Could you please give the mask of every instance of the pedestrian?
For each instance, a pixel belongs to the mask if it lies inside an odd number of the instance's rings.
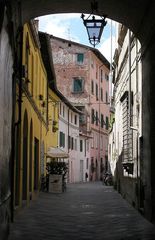
[[[87,182],[88,177],[88,173],[86,171],[85,176],[85,181]]]

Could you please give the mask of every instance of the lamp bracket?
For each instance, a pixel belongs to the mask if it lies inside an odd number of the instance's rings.
[[[98,10],[98,2],[95,0],[92,2],[91,1],[91,6],[92,12],[93,14],[95,10],[96,13]]]

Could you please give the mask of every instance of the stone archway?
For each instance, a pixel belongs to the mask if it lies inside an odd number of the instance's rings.
[[[143,1],[139,0],[135,1],[125,0],[124,1],[118,0],[117,2],[114,0],[98,0],[98,9],[100,14],[105,14],[109,18],[116,21],[121,23],[132,30],[135,34],[138,39],[143,42],[145,38],[150,38],[155,21],[154,17],[155,4],[153,0],[148,1],[146,0]],[[33,18],[44,15],[60,13],[91,13],[91,0],[84,0],[86,1],[79,0],[77,3],[73,0],[67,0],[64,5],[64,1],[60,1],[54,0],[52,2],[49,0],[44,1],[30,0],[21,0],[21,14],[21,22],[23,23]],[[15,0],[12,2],[14,9],[19,10],[19,4],[17,6]]]
[[[155,110],[154,106],[155,98],[155,59],[155,20],[154,16],[155,8],[155,1],[151,0],[145,0],[143,1],[139,0],[135,1],[127,0],[122,1],[108,0],[98,0],[100,13],[104,13],[110,18],[123,24],[127,27],[131,29],[142,44],[142,75],[143,81],[142,85],[143,93],[143,141],[143,158],[145,190],[144,188],[145,196],[145,208],[146,216],[150,219],[155,216],[155,176],[154,172],[155,164],[155,137]],[[63,13],[90,13],[91,11],[90,5],[91,1],[89,0],[75,2],[74,0],[67,0],[64,5],[64,1],[50,0],[43,1],[29,0],[21,0],[21,7],[18,0],[18,6],[16,0],[11,1],[13,11],[13,21],[16,29],[25,22],[35,17],[48,14]],[[16,19],[18,15],[19,19]]]

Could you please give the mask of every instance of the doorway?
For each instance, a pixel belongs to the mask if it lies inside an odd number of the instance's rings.
[[[23,164],[22,185],[22,200],[27,200],[27,182],[28,178],[27,180],[28,160],[28,120],[27,113],[26,110],[24,115],[23,132]]]
[[[80,182],[83,182],[85,180],[83,179],[84,173],[84,161],[82,160],[80,160]]]
[[[36,138],[34,138],[34,190],[37,191],[39,187],[39,140]]]
[[[32,160],[33,156],[32,154],[33,144],[33,124],[31,119],[30,130],[30,134],[29,149],[29,189],[30,201],[32,197],[32,173],[33,175],[32,171],[33,165],[32,166],[33,158]]]

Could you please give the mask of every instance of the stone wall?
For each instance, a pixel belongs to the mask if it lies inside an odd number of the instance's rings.
[[[7,29],[7,25],[8,23],[6,13],[5,9],[4,16],[2,28],[0,34],[0,127],[0,183],[0,237],[1,235],[3,240],[5,238],[8,232],[9,228],[8,222],[9,223],[11,215],[10,204],[10,174],[9,170],[11,154],[11,143],[12,111],[12,75],[13,69],[12,71],[13,61],[12,52],[10,44]]]

